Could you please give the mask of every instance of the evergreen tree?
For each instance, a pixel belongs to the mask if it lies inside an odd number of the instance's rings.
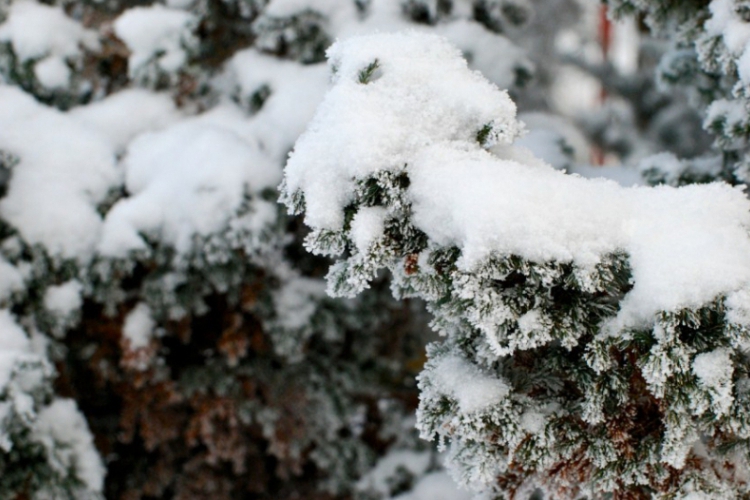
[[[523,498],[533,493],[552,498],[743,498],[748,494],[745,476],[748,465],[747,385],[748,357],[747,275],[750,267],[746,195],[724,183],[684,188],[623,188],[611,182],[564,175],[514,143],[524,130],[509,96],[469,70],[457,51],[444,41],[424,34],[366,36],[341,42],[328,51],[334,83],[308,129],[298,141],[286,167],[281,197],[293,213],[303,213],[312,231],[305,243],[312,252],[337,258],[327,277],[330,294],[347,297],[359,295],[384,267],[391,272],[394,296],[423,298],[433,316],[432,327],[444,337],[428,347],[429,360],[420,376],[420,405],[416,420],[422,435],[448,449],[450,469],[457,480],[493,498]],[[726,12],[719,0],[710,4],[711,19],[703,2],[623,2],[612,7],[616,15],[642,7],[651,26],[680,32],[679,43],[700,40],[699,61],[722,61],[706,52],[712,28]],[[695,87],[712,81],[712,98],[732,86],[727,62],[714,77],[696,77]],[[650,159],[679,182],[699,175],[674,173],[676,158],[664,155]],[[729,159],[743,156],[735,145],[714,177],[726,176]],[[708,129],[715,128],[716,103],[708,110]],[[741,87],[734,84],[734,95],[741,100]]]

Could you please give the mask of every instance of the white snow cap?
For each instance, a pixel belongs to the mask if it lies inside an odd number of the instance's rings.
[[[95,32],[84,28],[81,24],[68,17],[60,6],[50,6],[30,0],[21,0],[12,2],[7,20],[0,27],[0,42],[11,42],[18,58],[24,61],[49,57],[58,58],[61,62],[63,58],[79,55],[82,47],[93,49],[98,47],[98,40]]]
[[[83,302],[81,295],[83,287],[79,281],[74,279],[59,285],[51,286],[46,290],[43,301],[45,309],[51,312],[62,316],[66,316],[78,310],[81,306]]]
[[[140,303],[126,316],[123,328],[123,336],[129,340],[129,348],[133,350],[148,346],[153,335],[156,324],[153,318],[150,307],[144,303]]]
[[[276,185],[280,172],[258,149],[254,143],[243,138],[232,126],[232,114],[216,120],[212,115],[223,111],[218,109],[194,119],[183,121],[162,131],[142,134],[130,143],[124,163],[127,189],[131,196],[118,201],[107,215],[99,250],[105,256],[122,257],[132,250],[146,248],[141,233],[158,235],[163,242],[170,244],[181,253],[192,249],[193,236],[210,234],[223,228],[242,203],[245,191],[255,193]]]
[[[120,151],[137,135],[145,131],[158,130],[180,119],[180,114],[170,96],[166,93],[159,93],[137,88],[120,91],[110,95],[104,99],[87,105],[77,107],[69,111],[68,115],[84,125],[99,132],[109,141],[109,145],[115,150]]]
[[[93,437],[90,432],[84,417],[79,411],[74,401],[70,399],[56,399],[51,404],[40,411],[34,427],[32,438],[46,448],[49,462],[52,468],[65,477],[70,469],[74,470],[78,479],[90,490],[97,492],[102,490],[106,470],[93,444]]]
[[[629,255],[635,285],[623,301],[616,327],[652,320],[654,313],[702,305],[720,296],[747,287],[750,282],[750,203],[742,190],[720,183],[673,188],[665,186],[624,188],[611,181],[567,175],[503,143],[513,141],[521,127],[515,119],[515,107],[506,94],[469,69],[456,50],[441,38],[415,33],[364,36],[339,42],[329,49],[330,64],[337,70],[333,86],[304,135],[299,139],[286,167],[287,193],[299,190],[305,195],[307,223],[314,228],[341,229],[345,206],[352,200],[354,182],[378,170],[405,170],[411,182],[407,191],[412,203],[414,223],[435,243],[461,248],[460,269],[473,270],[493,254],[515,254],[538,263],[553,260],[573,263],[590,270],[608,253],[623,251]],[[488,151],[479,146],[476,133],[487,123],[501,124],[500,146]],[[376,59],[379,67],[368,84],[359,83],[358,74]]]
[[[116,35],[127,45],[131,52],[128,65],[131,75],[159,53],[163,54],[159,60],[159,65],[167,71],[174,71],[178,69],[185,63],[187,56],[183,44],[189,36],[191,28],[197,21],[191,13],[181,10],[169,8],[159,4],[145,7],[135,7],[128,9],[116,19],[113,25]]]
[[[0,148],[19,157],[20,163],[14,167],[8,192],[0,202],[0,216],[14,226],[29,244],[42,244],[51,255],[84,261],[90,258],[99,235],[101,219],[96,205],[103,200],[111,187],[118,184],[120,177],[116,168],[114,152],[98,132],[88,129],[66,114],[38,103],[29,95],[14,87],[0,85]]]
[[[306,222],[313,227],[339,229],[343,223],[343,208],[350,200],[355,180],[381,169],[400,169],[427,144],[437,141],[473,141],[482,126],[499,120],[498,129],[504,129],[508,140],[516,136],[521,128],[515,120],[515,106],[507,95],[468,68],[459,51],[444,39],[434,35],[411,33],[355,37],[335,43],[328,51],[329,64],[335,72],[334,85],[320,106],[306,133],[300,137],[286,166],[286,182],[290,192],[300,189],[306,193]],[[378,66],[368,84],[359,83],[359,74],[376,61]]]

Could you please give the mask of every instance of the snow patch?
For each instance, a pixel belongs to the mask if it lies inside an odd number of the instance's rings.
[[[191,120],[187,120],[161,131],[142,134],[131,143],[124,161],[126,186],[130,196],[117,202],[107,215],[99,250],[104,256],[123,257],[130,251],[147,248],[141,234],[150,234],[184,254],[192,248],[193,236],[213,234],[226,226],[230,218],[239,208],[246,193],[257,193],[278,183],[278,169],[255,146],[219,120],[215,120],[208,114]]]
[[[45,309],[55,314],[62,316],[67,316],[78,310],[82,305],[83,301],[81,295],[83,287],[79,281],[74,279],[60,285],[51,286],[46,290],[43,301]]]
[[[188,41],[190,33],[197,20],[191,13],[176,9],[172,9],[159,4],[155,4],[147,7],[135,7],[128,9],[114,21],[113,25],[116,36],[127,45],[131,52],[128,63],[128,69],[131,76],[152,60],[158,57],[159,61],[159,66],[168,72],[174,72],[184,65],[187,60],[185,45]]]
[[[47,451],[48,461],[51,467],[63,477],[67,476],[70,470],[74,470],[77,477],[90,491],[101,492],[106,471],[101,459],[97,453],[93,443],[93,439],[83,415],[79,412],[75,402],[69,399],[57,399],[48,406],[41,409],[34,427],[32,438],[44,446]]]
[[[7,195],[0,200],[0,216],[16,228],[27,243],[43,245],[51,255],[86,262],[91,258],[101,227],[101,217],[97,211],[97,204],[105,198],[111,187],[119,183],[119,174],[116,168],[114,153],[98,133],[83,126],[66,114],[40,104],[18,88],[0,85],[0,148],[19,157],[20,163],[14,167]]]
[[[508,394],[510,390],[509,386],[502,380],[489,376],[463,358],[454,355],[450,355],[438,360],[433,370],[433,374],[431,378],[436,390],[456,401],[462,413],[476,413],[502,401]]]
[[[123,335],[129,342],[129,348],[134,350],[148,346],[153,335],[156,324],[153,318],[150,307],[144,303],[139,303],[133,310],[129,312],[125,319],[123,327]]]

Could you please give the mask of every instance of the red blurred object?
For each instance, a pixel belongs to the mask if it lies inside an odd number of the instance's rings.
[[[599,9],[599,26],[598,32],[604,63],[608,58],[612,40],[613,28],[612,23],[608,17],[606,6],[602,5]],[[592,153],[592,162],[596,165],[604,165],[604,152],[598,148],[593,148]],[[603,103],[607,100],[607,92],[603,85],[600,91],[600,102]]]

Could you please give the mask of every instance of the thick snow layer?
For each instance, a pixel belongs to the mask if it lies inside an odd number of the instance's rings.
[[[98,40],[95,32],[84,28],[77,22],[67,16],[61,7],[55,7],[29,0],[21,0],[12,2],[8,18],[0,27],[0,42],[4,41],[12,43],[14,51],[21,61],[51,57],[57,59],[61,64],[65,57],[70,57],[78,55],[83,47],[94,49],[98,46]]]
[[[46,290],[43,301],[45,309],[49,311],[62,316],[66,316],[78,310],[81,306],[83,301],[81,295],[83,286],[78,280],[71,280],[60,285],[51,286]]]
[[[299,139],[286,167],[286,181],[289,192],[301,189],[306,193],[306,223],[316,228],[339,229],[343,226],[343,209],[351,200],[355,178],[361,178],[380,169],[396,170],[409,163],[412,157],[427,144],[438,141],[454,141],[475,142],[476,135],[483,126],[492,123],[505,134],[499,139],[510,142],[520,130],[515,118],[515,106],[507,95],[468,68],[459,51],[441,37],[413,34],[371,35],[353,38],[334,44],[328,51],[329,63],[335,71],[335,84],[320,106],[306,133]],[[377,60],[378,66],[368,84],[359,83],[359,74]]]
[[[455,355],[443,357],[438,361],[431,378],[436,391],[449,397],[456,401],[462,413],[475,413],[500,402],[507,396],[510,390],[509,386],[502,380],[489,376],[467,361]]]
[[[182,10],[172,9],[159,4],[155,4],[147,7],[134,7],[127,10],[113,22],[115,34],[127,45],[131,52],[129,59],[129,72],[132,74],[159,54],[159,66],[169,72],[175,71],[186,63],[187,57],[183,44],[197,20],[191,13]]]
[[[407,192],[412,202],[414,223],[438,244],[461,248],[459,267],[471,271],[493,254],[515,254],[536,262],[555,261],[573,262],[585,268],[593,268],[606,254],[624,250],[629,256],[635,286],[624,299],[616,327],[650,320],[656,312],[697,306],[750,285],[750,203],[742,191],[724,184],[694,185],[677,189],[665,186],[624,188],[613,182],[567,175],[506,145],[488,152],[477,144],[476,133],[484,123],[501,123],[510,142],[518,133],[514,106],[507,96],[478,75],[469,71],[455,50],[442,39],[416,34],[366,36],[337,43],[329,52],[337,80],[288,161],[286,175],[288,193],[300,190],[305,194],[306,222],[314,228],[341,229],[345,207],[353,195],[354,180],[380,169],[405,169],[411,182]],[[358,73],[377,58],[381,66],[369,84],[358,83]]]
[[[129,347],[134,350],[145,347],[148,345],[153,335],[156,324],[152,316],[150,307],[144,303],[140,303],[126,316],[123,328],[123,335],[129,342]]]
[[[14,168],[8,192],[0,202],[0,216],[14,226],[26,241],[32,244],[42,244],[51,255],[84,261],[90,258],[100,231],[101,218],[96,209],[98,203],[103,200],[112,186],[118,184],[120,176],[116,168],[114,152],[96,131],[88,129],[65,114],[37,103],[32,97],[13,87],[0,85],[0,148],[20,158],[20,163]]]
[[[750,226],[750,205],[741,190],[721,184],[676,188],[623,188],[613,182],[566,175],[551,168],[526,166],[515,162],[499,160],[475,147],[458,148],[455,144],[440,144],[426,148],[413,159],[409,170],[415,222],[433,240],[444,245],[457,245],[462,251],[461,268],[471,269],[494,252],[517,254],[534,261],[572,261],[585,267],[596,264],[604,254],[622,250],[629,254],[635,286],[623,301],[621,314],[649,317],[661,310],[672,311],[683,307],[698,306],[716,297],[747,285],[750,277],[750,240],[746,232]]]
[[[69,471],[74,470],[76,476],[89,490],[98,492],[102,490],[106,470],[93,444],[93,438],[83,416],[79,411],[74,401],[70,399],[56,399],[51,404],[40,411],[33,430],[32,438],[44,446],[47,451],[50,466],[64,477],[68,475]]]
[[[107,138],[111,147],[116,150],[122,150],[136,135],[145,131],[160,129],[178,120],[181,116],[169,94],[152,92],[147,90],[134,88],[121,91],[111,95],[100,101],[84,106],[80,106],[71,110],[68,115],[88,127],[97,131]]]
[[[129,251],[146,248],[142,233],[158,236],[161,242],[172,245],[179,253],[191,250],[194,235],[206,235],[221,230],[243,202],[245,193],[257,193],[266,188],[275,186],[279,177],[278,169],[258,149],[254,143],[243,138],[231,127],[231,123],[208,114],[181,122],[162,131],[142,134],[131,143],[124,160],[126,189],[131,195],[117,202],[107,215],[99,248],[102,255],[124,257]]]

